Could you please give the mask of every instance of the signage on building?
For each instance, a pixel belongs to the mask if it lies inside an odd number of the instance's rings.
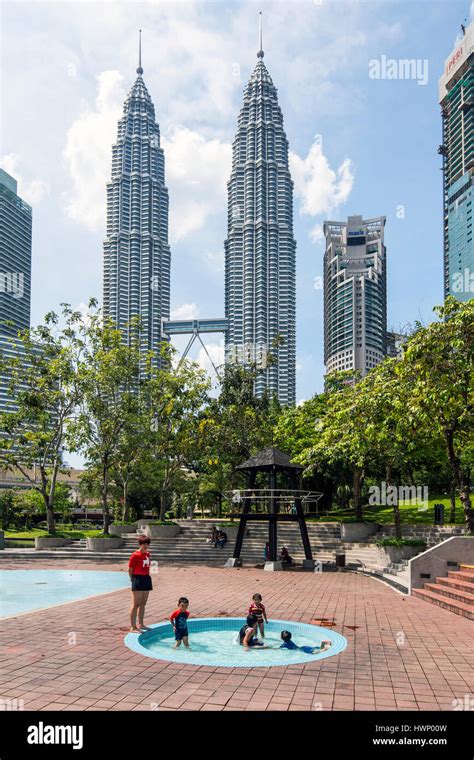
[[[451,71],[456,64],[463,58],[464,54],[464,44],[462,43],[458,48],[448,60],[445,67],[445,75],[448,76]]]

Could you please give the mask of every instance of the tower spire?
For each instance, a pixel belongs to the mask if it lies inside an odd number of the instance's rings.
[[[259,49],[257,53],[257,57],[259,58],[263,58],[264,56],[263,46],[262,41],[262,11],[260,11],[259,14]]]
[[[139,33],[139,53],[138,66],[136,70],[137,74],[142,75],[143,73],[142,63],[141,54],[141,35],[142,31],[140,28]]]

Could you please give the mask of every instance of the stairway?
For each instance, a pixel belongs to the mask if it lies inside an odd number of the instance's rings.
[[[448,571],[447,577],[437,577],[435,583],[425,583],[423,589],[412,589],[412,595],[462,616],[470,620],[474,620],[474,567],[460,564],[460,570],[454,571]]]
[[[211,526],[219,521],[190,521],[180,521],[181,532],[178,537],[153,539],[151,544],[152,558],[156,558],[160,564],[189,564],[222,567],[228,558],[232,556],[235,539],[231,539],[223,549],[215,548],[206,542]],[[376,554],[374,548],[366,542],[343,544],[340,538],[340,527],[338,523],[315,523],[307,522],[307,528],[314,559],[324,563],[335,562],[336,552],[345,552],[347,565],[369,565],[375,561]],[[37,559],[61,558],[99,562],[127,562],[132,551],[136,550],[138,533],[123,535],[123,546],[119,549],[102,552],[87,550],[85,538],[65,547],[36,551],[32,549],[6,549],[0,552],[0,557],[24,561]],[[245,536],[241,553],[243,564],[248,566],[264,563],[264,544],[268,539],[268,523],[263,521],[249,525],[249,535]],[[293,559],[301,563],[305,557],[298,525],[294,523],[281,523],[278,528],[278,546],[286,545]]]

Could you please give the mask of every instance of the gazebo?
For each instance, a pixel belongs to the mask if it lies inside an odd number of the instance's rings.
[[[277,558],[277,530],[278,522],[298,522],[305,554],[304,567],[314,569],[315,563],[313,559],[301,500],[311,494],[316,501],[323,494],[313,494],[301,490],[301,474],[304,468],[291,462],[289,455],[274,447],[269,447],[239,465],[235,470],[247,475],[247,489],[234,491],[232,503],[242,505],[241,512],[230,513],[229,517],[240,519],[233,555],[225,565],[229,567],[242,565],[241,554],[242,546],[248,522],[263,520],[269,522],[269,558],[266,562],[265,570],[282,570],[282,564]],[[257,477],[258,473],[266,473],[267,487],[257,487]],[[291,504],[291,513],[280,512],[280,505],[285,502]],[[263,511],[251,512],[252,503],[263,503]]]

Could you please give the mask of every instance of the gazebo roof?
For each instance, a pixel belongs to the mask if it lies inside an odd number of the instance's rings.
[[[238,470],[266,470],[274,468],[281,471],[301,471],[305,468],[300,465],[294,464],[290,461],[289,455],[274,447],[270,447],[263,450],[235,468]]]

